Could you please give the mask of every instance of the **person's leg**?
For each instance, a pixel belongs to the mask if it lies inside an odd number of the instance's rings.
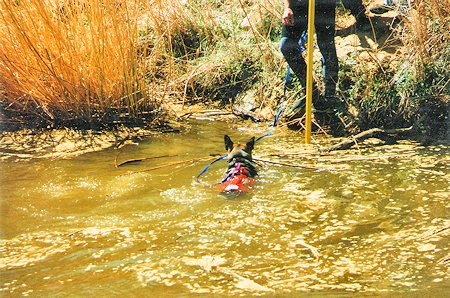
[[[280,49],[283,55],[289,66],[298,78],[302,86],[305,87],[306,83],[306,63],[301,54],[300,53],[298,44],[301,33],[298,39],[286,36],[282,36],[280,43]],[[284,27],[283,30],[284,32]]]
[[[334,39],[335,35],[335,22],[336,16],[335,12],[336,6],[336,1],[318,0],[316,7],[316,16],[315,25],[318,45],[324,60],[324,73],[325,97],[335,97],[336,87],[338,77],[338,62],[335,43]]]
[[[302,35],[304,31],[300,32],[301,29],[296,29],[292,27],[287,27],[283,26],[283,32],[282,37],[280,43],[280,49],[284,57],[292,71],[293,71],[299,80],[302,88],[306,88],[306,70],[307,66],[305,61],[300,51],[299,46],[299,42]],[[296,117],[296,113],[302,113],[296,110],[303,107],[303,100],[297,100],[290,108],[289,113],[289,117]],[[294,38],[291,36],[297,36]]]
[[[294,14],[294,26],[287,26],[283,25],[282,30],[282,37],[280,43],[280,49],[285,59],[292,70],[298,78],[303,88],[306,86],[306,63],[299,50],[299,42],[302,35],[307,29],[307,1],[298,1],[296,6],[292,7]]]
[[[342,2],[342,3],[346,9],[350,10],[351,14],[356,17],[357,19],[359,15],[364,14],[365,14],[365,8],[363,4],[362,5],[362,0],[341,0]]]
[[[362,0],[341,0],[343,5],[346,9],[350,10],[351,14],[355,17],[357,24],[357,26],[362,26],[366,24],[370,23],[365,13],[365,7],[362,2]]]

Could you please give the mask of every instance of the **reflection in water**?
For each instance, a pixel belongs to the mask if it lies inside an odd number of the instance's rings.
[[[450,223],[448,218],[449,170],[448,147],[422,147],[412,144],[364,148],[326,154],[299,143],[299,135],[279,129],[275,137],[265,139],[255,146],[255,155],[264,159],[304,165],[303,169],[261,163],[255,191],[243,196],[228,199],[214,189],[193,183],[193,178],[207,163],[191,163],[145,172],[133,173],[165,163],[203,157],[223,151],[223,134],[228,133],[237,139],[262,134],[266,127],[246,125],[244,130],[238,126],[222,123],[194,123],[184,134],[152,137],[138,146],[126,147],[120,157],[125,159],[167,154],[176,156],[166,160],[151,160],[118,168],[113,167],[116,150],[88,154],[71,160],[37,160],[26,162],[3,162],[1,179],[2,191],[1,203],[2,233],[0,261],[0,293],[7,295],[43,296],[90,295],[129,295],[182,296],[208,293],[229,295],[236,294],[262,294],[288,296],[309,293],[333,294],[371,292],[397,295],[402,292],[417,291],[424,294],[443,295],[448,287],[449,262],[448,239]],[[204,183],[215,184],[222,176],[226,164],[217,163],[204,177]]]

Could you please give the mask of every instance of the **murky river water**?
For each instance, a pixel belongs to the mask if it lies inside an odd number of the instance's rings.
[[[192,179],[208,162],[181,164],[140,172],[160,165],[224,152],[223,134],[227,133],[234,139],[242,140],[263,134],[268,128],[261,125],[195,122],[182,134],[163,134],[146,139],[137,146],[130,145],[123,148],[118,160],[163,155],[175,156],[114,168],[114,160],[118,151],[112,149],[67,160],[42,159],[18,162],[7,161],[1,163],[1,214],[0,295],[49,297],[126,296],[180,297],[195,296],[264,295],[281,297],[302,296],[345,296],[349,295],[406,296],[412,292],[421,297],[449,297],[450,256],[448,239],[450,232],[449,208],[450,178],[448,147],[424,147],[407,143],[369,148],[361,148],[321,155],[316,146],[303,146],[300,134],[281,130],[256,144],[254,155],[268,160],[305,165],[304,169],[261,163],[255,191],[232,199],[220,195],[215,189],[196,184]],[[219,161],[203,178],[204,183],[214,183],[220,180],[226,165]]]

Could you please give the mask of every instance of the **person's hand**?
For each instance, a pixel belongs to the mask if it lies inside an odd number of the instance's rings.
[[[293,26],[294,24],[294,14],[291,8],[285,8],[282,18],[282,24],[286,26]]]

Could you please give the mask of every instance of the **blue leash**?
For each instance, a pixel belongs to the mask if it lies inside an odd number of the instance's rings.
[[[288,86],[290,79],[290,68],[288,65],[287,69],[284,86],[282,101],[279,109],[276,115],[275,116],[273,123],[271,124],[271,128],[269,132],[257,138],[255,141],[256,142],[260,140],[273,134],[274,131],[280,116],[283,110],[286,97],[287,86]],[[228,154],[224,154],[211,162],[196,176],[196,181],[197,183],[201,183],[200,179],[199,178],[208,171],[212,164],[224,159],[228,156]]]
[[[201,176],[209,170],[210,166],[218,161],[225,159],[228,155],[229,154],[225,154],[217,158],[208,164],[196,177],[196,181],[197,183],[201,183],[200,179],[199,181],[200,176]]]

